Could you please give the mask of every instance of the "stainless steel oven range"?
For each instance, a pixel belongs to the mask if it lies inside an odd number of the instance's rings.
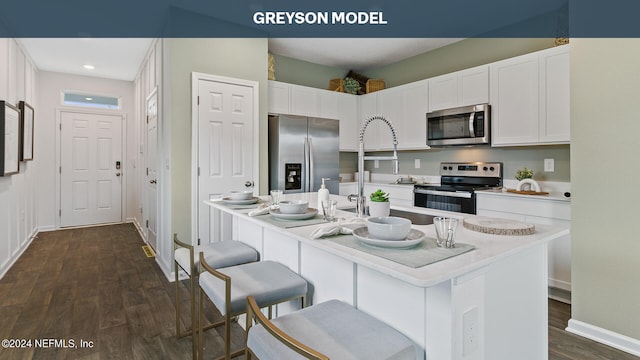
[[[467,162],[463,163],[453,162],[443,162],[440,166],[440,171],[441,181],[439,185],[418,184],[414,185],[414,206],[457,212],[472,214],[476,214],[476,198],[475,191],[483,189],[498,188],[502,186],[502,163],[496,162]]]

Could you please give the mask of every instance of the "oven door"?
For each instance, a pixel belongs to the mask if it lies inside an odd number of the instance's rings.
[[[445,191],[433,189],[424,189],[414,188],[414,206],[456,212],[472,214],[476,214],[476,201],[474,192],[460,191]]]

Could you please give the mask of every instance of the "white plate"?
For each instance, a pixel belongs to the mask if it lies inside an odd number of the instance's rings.
[[[257,197],[253,197],[250,199],[236,200],[229,198],[231,197],[223,197],[222,199],[225,203],[233,205],[245,205],[258,203],[257,202],[261,199]]]
[[[317,209],[309,207],[305,213],[299,214],[289,214],[281,213],[279,209],[274,209],[270,210],[270,214],[275,218],[289,220],[303,220],[312,218],[318,213]]]
[[[422,232],[415,229],[411,229],[408,236],[405,240],[389,240],[375,239],[370,237],[367,227],[361,227],[354,230],[352,235],[366,244],[375,246],[379,247],[392,248],[405,248],[412,247],[422,242],[426,235]]]

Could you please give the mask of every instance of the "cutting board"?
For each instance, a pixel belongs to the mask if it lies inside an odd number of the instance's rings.
[[[544,192],[528,191],[523,190],[507,189],[507,192],[520,194],[531,195],[546,195],[550,194],[548,192]]]
[[[517,236],[534,234],[535,230],[535,225],[515,220],[478,216],[471,218],[465,218],[463,221],[463,226],[470,230],[493,235],[500,235]]]

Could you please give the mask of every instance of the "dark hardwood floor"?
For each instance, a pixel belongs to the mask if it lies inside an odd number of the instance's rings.
[[[133,225],[124,224],[40,233],[17,262],[0,281],[0,339],[32,339],[32,346],[24,348],[0,348],[0,359],[191,359],[191,337],[176,340],[175,335],[175,311],[174,284],[167,281],[154,259],[146,257],[141,248],[143,243]],[[570,305],[549,300],[549,360],[584,360],[638,360],[640,358],[563,331],[570,316]],[[222,354],[222,339],[216,331],[207,331],[205,335],[205,357],[210,358]],[[181,307],[188,323],[189,315],[188,289],[181,283]],[[231,336],[237,345],[243,341],[242,329],[236,325]],[[209,320],[217,319],[220,315],[208,305],[205,314]],[[34,339],[40,339],[40,346],[35,346]],[[67,342],[55,344],[55,340]]]

